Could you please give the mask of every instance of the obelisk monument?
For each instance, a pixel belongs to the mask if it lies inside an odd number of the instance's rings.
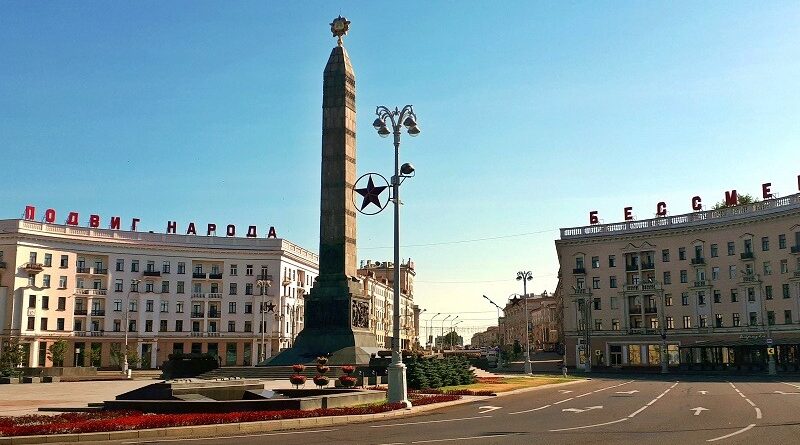
[[[362,291],[357,277],[356,240],[356,213],[352,196],[356,173],[356,126],[355,77],[348,53],[343,46],[342,37],[347,33],[350,22],[340,16],[331,22],[331,30],[337,42],[330,55],[323,76],[323,100],[319,268],[319,275],[305,301],[305,326],[297,337],[292,348],[284,351],[265,362],[269,367],[311,362],[321,355],[330,356],[329,364],[366,364],[369,360],[369,354],[377,350],[376,339],[370,329],[370,301],[362,297]]]

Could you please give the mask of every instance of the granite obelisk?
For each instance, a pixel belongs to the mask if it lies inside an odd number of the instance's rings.
[[[376,339],[370,329],[370,301],[363,299],[359,281],[356,275],[356,214],[352,196],[356,173],[356,127],[355,78],[348,54],[341,39],[347,33],[350,22],[339,16],[331,24],[331,31],[337,39],[337,46],[333,48],[324,71],[323,97],[319,271],[319,275],[305,303],[305,325],[291,348],[267,360],[265,364],[274,366],[310,362],[320,355],[330,356],[329,364],[366,364],[369,360],[369,354],[377,350]]]

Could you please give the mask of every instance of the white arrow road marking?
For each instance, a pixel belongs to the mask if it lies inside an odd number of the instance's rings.
[[[562,409],[563,412],[567,412],[580,413],[587,411],[598,409],[602,409],[604,407],[602,406],[591,406],[583,409],[577,408],[570,408]]]
[[[632,390],[628,391],[618,391],[615,393],[620,394],[627,394],[629,395],[640,392],[637,390]]]
[[[702,395],[705,395],[709,392],[705,390],[699,390],[701,391],[697,391]]]
[[[501,407],[491,406],[482,406],[478,408],[485,411],[478,412],[480,413],[478,414],[483,414],[499,409],[501,409]]]
[[[708,409],[701,407],[698,407],[690,409],[690,411],[694,411],[694,415],[697,416],[699,416],[702,411],[707,411]]]
[[[800,394],[800,392],[787,392],[776,390],[775,393],[785,395],[795,395]]]
[[[565,394],[573,392],[574,391],[569,390],[565,390],[561,389],[563,390],[559,390],[560,393]]]

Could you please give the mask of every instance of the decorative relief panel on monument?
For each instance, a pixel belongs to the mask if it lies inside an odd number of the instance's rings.
[[[369,313],[370,315],[369,306],[369,302],[366,301],[352,300],[352,310],[351,323],[353,327],[364,328],[369,328]]]

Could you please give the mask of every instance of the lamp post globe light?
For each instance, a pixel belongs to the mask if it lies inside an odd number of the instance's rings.
[[[392,352],[392,361],[388,368],[389,384],[387,394],[389,402],[396,402],[403,403],[407,407],[412,406],[407,397],[406,368],[402,361],[402,354],[400,348],[400,271],[399,234],[399,210],[400,206],[399,187],[403,180],[414,175],[414,167],[409,163],[399,164],[399,152],[401,131],[404,127],[408,135],[413,137],[418,135],[420,131],[416,123],[416,116],[411,105],[406,105],[400,111],[396,107],[393,111],[384,106],[377,106],[376,111],[377,119],[372,123],[379,136],[386,138],[389,134],[393,134],[394,156],[394,174],[391,179],[392,194],[391,199],[394,205],[394,294]]]
[[[271,280],[265,278],[257,280],[256,284],[259,286],[261,295],[261,303],[260,307],[261,319],[260,329],[261,333],[261,340],[258,363],[260,363],[266,360],[265,349],[266,343],[265,336],[266,332],[265,321],[265,296],[268,292],[268,290],[271,285]]]
[[[501,368],[501,359],[503,347],[502,337],[500,334],[500,315],[501,307],[484,294],[482,297],[497,308],[498,337],[497,342],[498,340],[499,349],[500,353],[498,353],[497,360],[497,368]]]
[[[129,321],[130,301],[130,295],[132,291],[139,293],[138,292],[138,286],[142,280],[136,279],[132,279],[131,281],[129,290],[126,297],[125,319],[124,334],[124,345],[122,369],[123,374],[127,376],[129,371],[128,356],[128,336],[130,320]]]
[[[516,278],[517,281],[522,281],[523,285],[523,293],[525,317],[525,329],[526,339],[525,357],[524,370],[525,374],[531,374],[532,368],[530,358],[530,348],[529,317],[527,302],[527,282],[532,280],[532,271],[518,271]]]

